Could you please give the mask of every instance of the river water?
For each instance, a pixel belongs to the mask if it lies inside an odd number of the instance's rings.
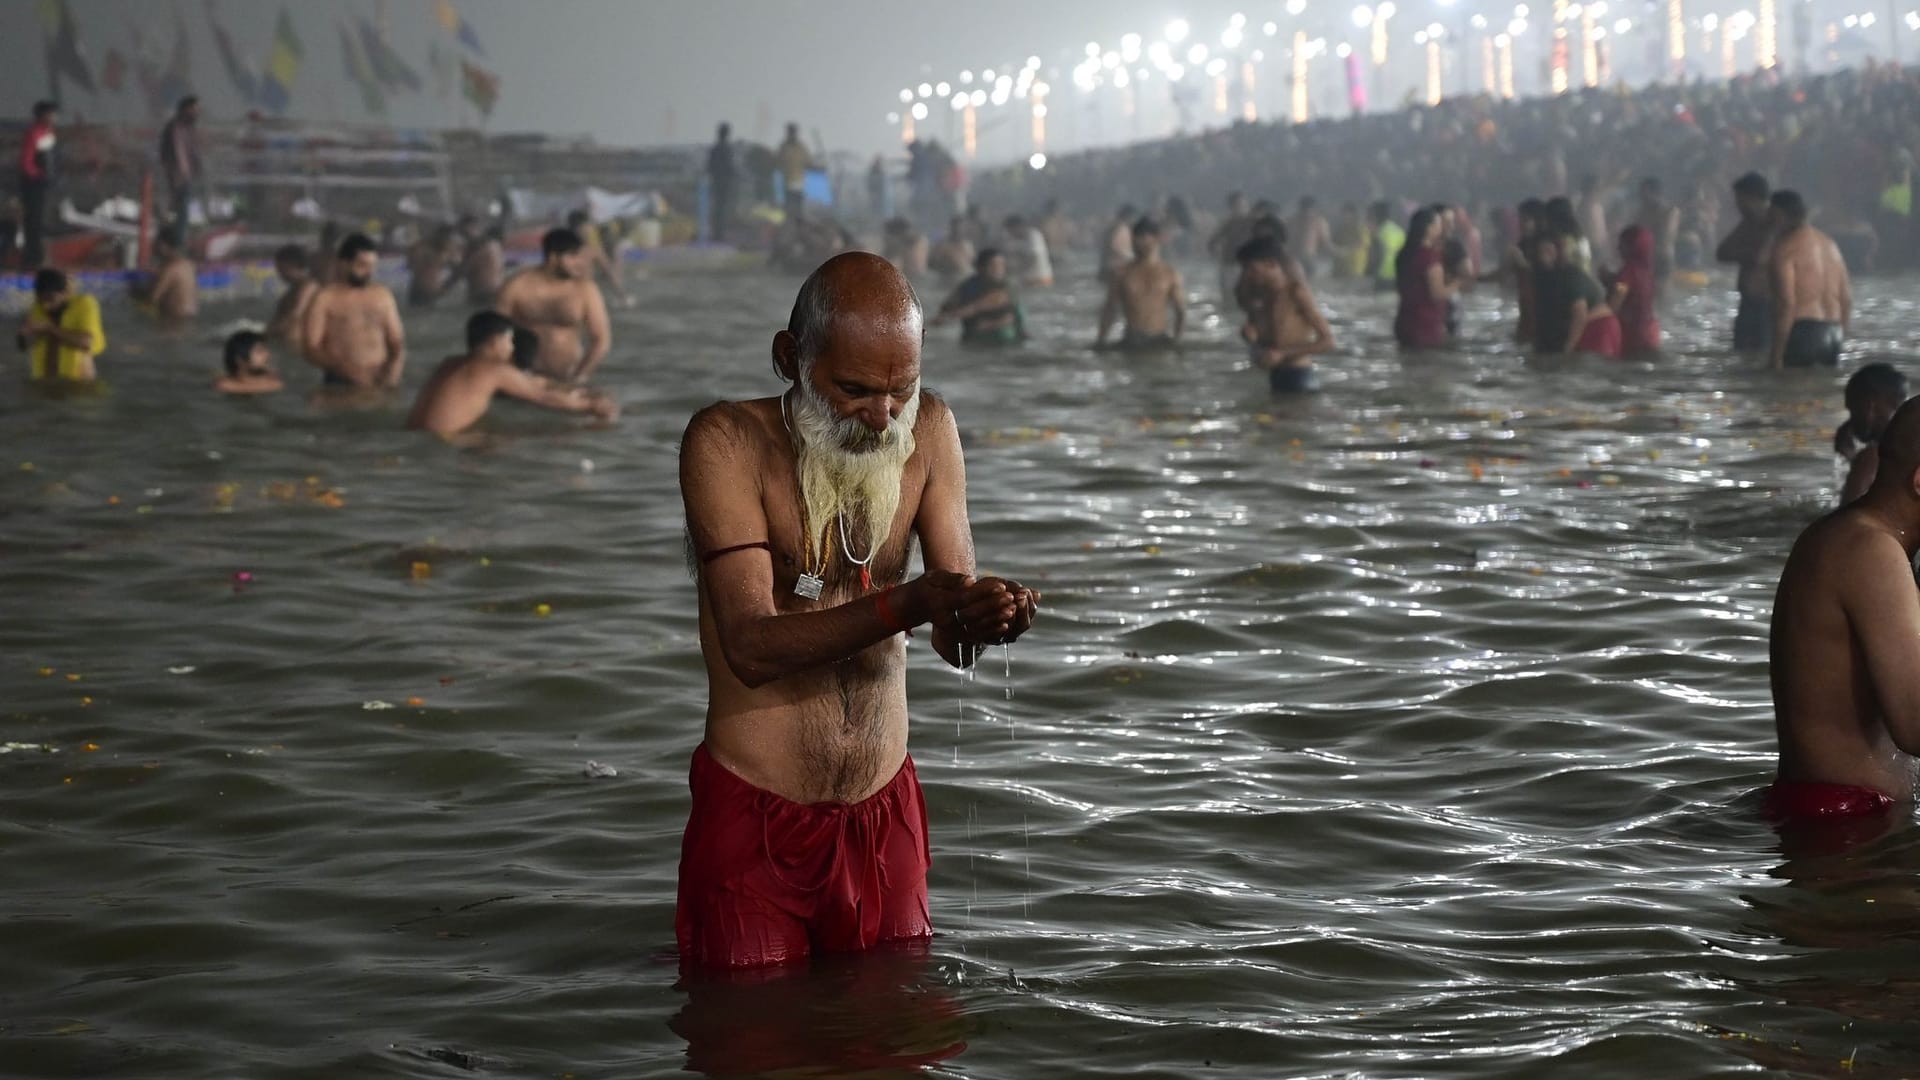
[[[688,766],[705,700],[674,464],[684,420],[707,401],[775,392],[766,351],[798,281],[746,271],[662,273],[641,284],[605,370],[628,415],[610,431],[503,405],[484,449],[457,449],[398,430],[402,411],[317,415],[298,397],[234,403],[207,393],[213,346],[145,331],[114,310],[107,396],[57,401],[9,389],[0,401],[0,642],[0,1076],[150,1078],[763,1075],[1538,1077],[1715,1076],[1761,1067],[1818,1075],[1897,1075],[1920,1063],[1920,835],[1907,824],[1852,845],[1784,842],[1754,815],[1773,763],[1765,636],[1774,580],[1795,533],[1833,498],[1840,376],[1760,373],[1719,355],[1731,304],[1722,290],[1678,294],[1663,363],[1532,362],[1505,344],[1497,296],[1475,299],[1461,353],[1402,358],[1390,346],[1388,300],[1331,286],[1325,299],[1348,352],[1324,364],[1324,395],[1273,401],[1206,299],[1183,355],[1124,359],[1087,352],[1097,296],[1084,282],[1028,299],[1039,346],[1011,354],[964,353],[936,329],[924,370],[961,419],[981,566],[1045,591],[1041,625],[968,680],[916,648],[909,685],[934,849],[932,951],[837,960],[776,979],[680,986],[670,926]],[[1861,286],[1858,354],[1912,354],[1911,282]],[[412,387],[455,341],[458,313],[412,320]]]

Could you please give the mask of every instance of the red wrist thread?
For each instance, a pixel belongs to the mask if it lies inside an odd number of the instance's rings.
[[[876,612],[884,627],[894,634],[910,632],[910,628],[902,623],[895,615],[890,606],[889,598],[897,586],[881,591],[875,595]]]

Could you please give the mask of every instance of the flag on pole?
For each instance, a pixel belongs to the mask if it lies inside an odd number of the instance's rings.
[[[455,73],[453,56],[440,48],[438,42],[432,42],[429,48],[429,66],[432,72],[435,96],[442,99],[449,97],[452,92]]]
[[[55,79],[65,78],[89,93],[96,92],[93,76],[81,50],[76,24],[66,0],[42,0],[40,7],[48,67]]]
[[[359,89],[366,109],[370,115],[384,115],[386,110],[385,93],[345,23],[337,23],[344,74]]]
[[[213,0],[206,0],[205,8],[207,17],[214,36],[217,51],[230,82],[244,103],[250,107],[257,103],[261,95],[261,79],[248,62],[241,56],[227,30],[220,21]]]
[[[490,116],[498,99],[500,87],[500,77],[468,61],[462,61],[464,80],[463,95],[485,116]]]
[[[451,0],[436,0],[436,16],[443,29],[452,34],[467,48],[483,58],[486,54],[472,26],[457,10]]]
[[[418,92],[421,88],[420,78],[391,47],[371,21],[363,17],[356,22],[362,54],[372,75],[385,90]]]
[[[174,44],[167,68],[161,73],[160,86],[162,112],[171,113],[177,101],[193,93],[190,34],[184,17],[176,8],[176,31]]]
[[[292,89],[304,55],[304,49],[286,9],[282,7],[279,14],[273,46],[264,77],[261,82],[260,103],[275,113],[285,113],[290,106]]]
[[[102,85],[106,91],[116,94],[121,93],[125,86],[125,78],[127,70],[127,63],[123,54],[117,49],[110,48],[103,58]]]

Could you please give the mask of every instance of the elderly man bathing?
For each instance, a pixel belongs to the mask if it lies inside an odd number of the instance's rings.
[[[817,952],[858,950],[930,937],[925,881],[930,859],[924,803],[907,746],[906,635],[929,624],[931,648],[951,666],[968,667],[983,646],[1018,639],[1035,621],[1039,595],[1008,579],[976,577],[958,429],[946,404],[920,387],[921,307],[905,277],[877,255],[850,252],[824,263],[802,286],[788,327],[774,336],[772,366],[791,386],[781,396],[712,405],[692,418],[682,442],[680,476],[699,594],[699,633],[710,686],[705,736],[691,764],[692,811],[684,837],[676,927],[683,966],[737,968],[800,962]],[[909,580],[908,553],[917,540],[925,570]]]

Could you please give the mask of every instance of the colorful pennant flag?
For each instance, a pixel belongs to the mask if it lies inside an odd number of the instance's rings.
[[[429,66],[433,76],[435,96],[442,99],[449,97],[451,93],[455,74],[454,59],[452,55],[441,48],[437,42],[431,42],[429,49]]]
[[[498,99],[500,88],[500,77],[468,61],[462,61],[464,80],[463,94],[484,116],[490,116]]]
[[[436,16],[443,29],[456,36],[460,43],[483,58],[486,54],[472,26],[458,11],[450,0],[436,0]]]
[[[422,88],[419,77],[388,44],[374,24],[364,17],[356,22],[362,54],[372,75],[385,90],[417,92]]]
[[[70,80],[88,93],[96,92],[93,76],[81,50],[76,25],[66,0],[42,0],[40,7],[48,67],[56,82],[62,78]]]
[[[384,115],[386,110],[385,94],[345,22],[337,23],[344,74],[360,91],[366,111],[372,115]]]
[[[279,14],[272,51],[261,86],[260,103],[275,113],[285,113],[290,106],[293,86],[304,56],[304,49],[286,9],[282,7]]]
[[[230,82],[244,103],[251,108],[261,97],[261,79],[248,62],[242,58],[226,28],[220,21],[212,0],[206,0],[205,8],[207,17],[214,36],[217,51]]]
[[[127,63],[123,54],[117,49],[110,48],[104,56],[101,82],[104,89],[115,94],[121,93],[125,86],[125,78],[127,70]]]

